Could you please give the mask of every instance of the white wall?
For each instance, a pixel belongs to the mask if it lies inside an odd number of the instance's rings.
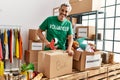
[[[61,3],[68,2],[68,0],[0,0],[0,25],[17,25],[21,26],[21,30],[23,41],[23,48],[24,50],[28,48],[28,30],[33,28],[37,29],[38,27],[45,18],[52,15],[53,13],[53,8],[58,7]]]

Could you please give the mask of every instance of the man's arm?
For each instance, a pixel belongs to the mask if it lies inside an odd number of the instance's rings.
[[[72,48],[73,40],[73,35],[68,35],[68,45],[67,49],[68,55],[72,56],[73,54]]]
[[[46,39],[42,32],[44,31],[40,29],[38,29],[37,32],[37,34],[40,38],[43,43],[45,43],[45,46],[48,47],[49,47],[50,42]]]

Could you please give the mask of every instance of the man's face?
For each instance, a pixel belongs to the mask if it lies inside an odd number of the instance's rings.
[[[64,18],[66,18],[69,12],[68,9],[70,7],[62,6],[59,10],[59,16],[60,20],[64,20]]]

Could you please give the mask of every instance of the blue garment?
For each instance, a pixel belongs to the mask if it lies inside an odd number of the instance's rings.
[[[7,30],[8,39],[8,43],[9,55],[9,59],[10,57],[10,30]]]

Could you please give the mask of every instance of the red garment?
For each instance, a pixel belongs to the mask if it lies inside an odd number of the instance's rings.
[[[2,52],[2,48],[1,39],[0,42],[0,60],[4,59],[3,58]]]
[[[12,30],[10,28],[10,50],[9,48],[10,52],[9,50],[10,54],[10,63],[14,62],[13,61],[13,57],[12,48]]]

